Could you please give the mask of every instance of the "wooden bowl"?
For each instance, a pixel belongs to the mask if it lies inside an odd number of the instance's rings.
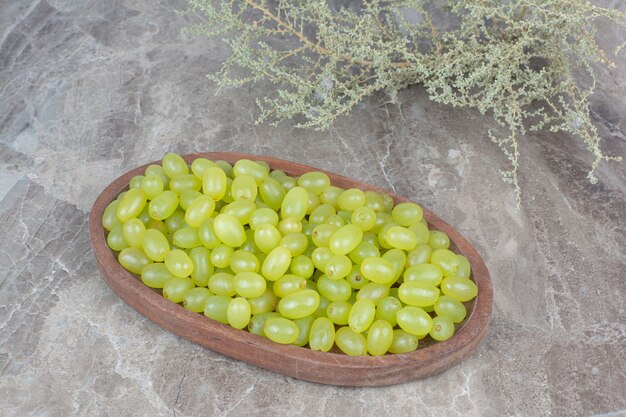
[[[291,345],[282,345],[243,330],[238,330],[188,310],[166,299],[158,292],[144,285],[137,276],[125,270],[116,259],[116,254],[109,249],[101,222],[102,215],[107,205],[126,189],[131,178],[143,173],[147,164],[124,174],[110,184],[95,201],[89,217],[90,238],[98,267],[106,283],[123,301],[160,326],[171,332],[222,354],[292,377],[319,383],[350,386],[381,386],[395,384],[430,376],[453,366],[471,354],[479,345],[486,333],[491,318],[493,291],[487,268],[475,248],[452,227],[425,208],[424,215],[430,227],[443,231],[450,237],[454,251],[467,257],[471,265],[473,279],[478,287],[478,296],[466,305],[468,312],[465,320],[452,338],[443,342],[423,344],[428,338],[420,341],[420,347],[414,352],[403,354],[390,354],[376,357],[368,356],[351,357],[340,353],[325,353]],[[237,153],[197,153],[183,156],[188,163],[200,157],[233,163],[242,158],[265,161],[274,169],[280,169],[294,177],[310,171],[323,171],[312,167],[269,157]],[[403,197],[353,179],[326,172],[334,185],[345,188],[357,187],[361,189],[387,193],[393,196],[395,203],[410,201]]]

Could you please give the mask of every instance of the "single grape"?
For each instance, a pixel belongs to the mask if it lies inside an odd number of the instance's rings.
[[[441,295],[438,299],[434,306],[435,313],[439,316],[445,316],[451,319],[455,323],[459,323],[463,321],[467,314],[465,306],[461,302],[456,299],[446,295]]]
[[[136,188],[130,188],[124,195],[117,206],[116,215],[118,220],[123,223],[138,216],[146,205],[147,199],[146,195],[143,190]]]
[[[246,272],[257,272],[260,267],[260,263],[258,257],[253,253],[243,250],[237,250],[232,253],[230,260],[230,267],[234,273]]]
[[[388,285],[386,285],[374,282],[367,282],[356,294],[356,299],[358,300],[366,298],[372,300],[376,304],[381,300],[386,297],[390,294],[390,289]]]
[[[229,306],[232,299],[230,297],[222,295],[214,295],[207,297],[206,302],[204,308],[204,315],[209,318],[215,320],[224,324],[228,324],[228,320],[227,311]]]
[[[299,334],[298,326],[291,320],[284,317],[269,317],[265,322],[263,328],[264,333],[267,338],[277,343],[284,344],[290,344],[295,342]]]
[[[440,285],[441,290],[444,294],[461,302],[466,302],[476,297],[478,290],[476,284],[471,280],[454,276],[450,276],[443,279]]]
[[[162,288],[169,279],[174,277],[167,269],[163,263],[152,263],[143,267],[141,271],[141,281],[147,286],[153,288]]]
[[[388,351],[395,354],[408,353],[416,350],[418,345],[418,338],[414,335],[407,332],[401,329],[396,329],[393,333],[393,338],[392,343]]]
[[[412,225],[417,224],[422,220],[423,216],[423,212],[422,208],[418,205],[414,203],[408,202],[398,203],[391,211],[393,221],[401,226],[407,227]]]
[[[269,168],[264,164],[246,159],[239,159],[233,167],[233,173],[236,178],[243,176],[250,176],[258,183],[262,182],[269,174]]]
[[[411,267],[418,264],[429,263],[430,261],[433,250],[428,244],[420,244],[413,250],[407,254],[407,267]]]
[[[173,233],[172,238],[172,242],[176,247],[188,249],[197,247],[201,245],[201,241],[199,237],[199,229],[194,227],[190,227],[186,226],[181,228]]]
[[[401,302],[396,297],[392,296],[387,296],[379,300],[376,307],[376,313],[375,318],[384,320],[388,322],[392,327],[397,324],[397,320],[396,315],[398,310],[399,310],[403,307]]]
[[[342,255],[333,255],[325,264],[325,268],[324,272],[328,278],[335,280],[341,279],[346,277],[350,273],[352,269],[352,262],[348,256]]]
[[[444,276],[456,276],[460,264],[458,258],[455,253],[447,249],[435,249],[432,253],[430,263],[439,267],[442,271]]]
[[[341,351],[350,356],[365,356],[367,353],[367,343],[365,338],[361,333],[356,333],[348,327],[342,327],[336,331],[335,338],[335,342],[337,346]]]
[[[174,192],[170,190],[165,190],[152,199],[149,204],[149,213],[152,218],[156,220],[163,220],[171,216],[179,205],[179,196]]]
[[[143,190],[147,198],[147,199],[151,200],[164,190],[164,185],[163,181],[161,177],[156,175],[149,175],[151,176],[146,176],[142,179],[140,188]]]
[[[316,318],[311,315],[302,318],[293,320],[298,328],[298,336],[292,344],[296,346],[303,346],[309,343],[309,336],[311,328],[313,322]]]
[[[229,246],[225,245],[219,245],[211,251],[210,259],[212,264],[217,268],[227,268],[230,264],[232,256],[234,252],[233,248]]]
[[[443,273],[440,267],[436,265],[431,264],[427,263],[417,264],[406,269],[403,276],[405,283],[414,282],[420,282],[430,284],[438,287],[443,277]]]
[[[170,250],[170,245],[165,235],[161,231],[154,229],[148,229],[142,234],[141,241],[141,246],[145,254],[154,261],[159,262],[163,261]]]
[[[232,198],[236,201],[245,200],[253,202],[256,198],[258,191],[257,183],[253,177],[249,175],[239,175],[235,177],[231,185],[231,194]]]
[[[308,207],[308,200],[309,198],[307,190],[301,187],[296,186],[289,190],[285,196],[281,205],[281,218],[294,217],[299,220],[303,219],[306,214]]]
[[[194,283],[190,278],[184,277],[173,277],[166,282],[163,287],[163,296],[167,299],[175,303],[179,303],[183,302],[185,293],[190,290],[194,288]]]
[[[123,224],[117,217],[116,212],[120,202],[119,200],[114,200],[104,209],[102,220],[102,224],[105,230],[110,231],[116,226]]]
[[[229,325],[234,328],[238,329],[242,329],[248,326],[251,316],[251,310],[249,302],[245,298],[237,297],[231,300],[227,308],[227,320]]]
[[[432,318],[421,308],[413,306],[406,306],[397,311],[397,315],[396,313],[397,322],[401,329],[418,337],[426,335],[430,332],[433,326]]]
[[[391,324],[384,320],[379,319],[372,323],[367,334],[367,350],[370,355],[375,356],[380,356],[385,354],[391,346],[393,341],[393,328]]]
[[[450,240],[448,236],[443,232],[436,230],[432,230],[430,233],[430,237],[428,243],[432,248],[433,250],[440,249],[447,249],[450,244]]]
[[[212,294],[207,288],[197,287],[189,290],[184,294],[183,299],[183,306],[188,309],[194,312],[200,313],[204,312],[204,308],[207,300]]]
[[[123,235],[123,224],[118,224],[108,233],[107,238],[107,245],[113,250],[118,252],[130,246],[125,239]]]
[[[262,183],[259,186],[259,194],[263,202],[267,204],[272,210],[276,211],[281,208],[282,203],[287,192],[285,188],[280,182],[273,178],[268,177],[264,179]]]
[[[260,297],[266,290],[266,281],[262,276],[254,272],[240,272],[234,276],[233,283],[236,294],[245,298],[253,298]]]
[[[250,216],[249,221],[248,221],[251,229],[254,230],[260,225],[265,224],[269,224],[273,226],[277,226],[279,221],[279,217],[276,212],[270,208],[257,208]]]
[[[314,290],[308,289],[304,289],[302,290],[296,291],[287,295],[280,300],[278,304],[278,310],[282,316],[291,319],[299,319],[313,314],[317,309],[320,303],[320,294]]]
[[[307,288],[307,280],[304,278],[296,275],[290,274],[285,274],[273,283],[273,291],[278,297],[282,298],[294,292]]]
[[[162,161],[162,165],[163,169],[169,178],[171,179],[180,175],[184,175],[189,173],[189,168],[187,164],[181,156],[177,154],[173,153],[169,153],[164,156]]]
[[[279,245],[282,238],[281,234],[275,227],[270,224],[263,224],[258,226],[254,233],[254,241],[260,251],[266,254],[270,253],[274,249]]]
[[[192,262],[193,269],[192,270],[191,277],[195,285],[201,287],[206,287],[208,284],[208,280],[215,270],[210,259],[210,251],[203,247],[197,247],[190,250],[189,256]]]
[[[203,192],[215,201],[219,201],[226,195],[227,187],[227,174],[218,166],[208,168],[204,173],[202,179],[202,186]]]
[[[439,288],[430,284],[421,282],[406,282],[400,285],[398,293],[399,299],[405,304],[420,307],[426,307],[434,305],[438,298],[440,293]]]
[[[216,235],[224,244],[233,247],[239,247],[246,241],[246,234],[243,225],[233,216],[225,214],[219,214],[215,219],[213,223],[213,227]]]
[[[352,306],[348,301],[333,301],[335,302],[330,302],[326,308],[326,316],[334,323],[338,325],[348,325],[348,319]]]
[[[278,297],[274,293],[271,288],[267,288],[265,292],[261,296],[253,298],[249,298],[248,301],[250,305],[252,315],[257,314],[274,311],[278,302]]]
[[[341,227],[330,237],[329,246],[330,250],[335,254],[342,255],[346,255],[356,247],[360,242],[364,232],[357,226],[349,224]]]
[[[348,325],[355,333],[362,333],[367,330],[368,330],[375,317],[376,309],[374,302],[367,298],[362,298],[355,302],[350,311],[348,318]]]
[[[209,169],[217,166],[214,162],[205,158],[196,158],[191,164],[191,170],[198,179],[202,181],[205,173]]]
[[[194,199],[188,207],[184,217],[185,221],[188,225],[192,227],[197,228],[206,220],[210,218],[215,208],[215,203],[211,197],[205,195],[201,195]]]
[[[263,337],[267,337],[264,332],[263,328],[266,320],[271,317],[281,317],[278,312],[270,311],[259,313],[253,314],[248,325],[248,330],[252,333]]]
[[[325,274],[318,278],[316,286],[319,294],[331,301],[345,301],[349,299],[352,292],[352,289],[349,283],[344,279],[339,279],[337,280],[328,278]]]
[[[297,275],[306,279],[311,277],[313,274],[315,269],[312,261],[310,257],[304,255],[294,256],[290,265],[289,271],[293,274]]]
[[[335,215],[336,211],[334,207],[330,205],[326,204],[320,204],[319,206],[315,207],[309,216],[309,222],[318,224],[322,224],[326,222],[329,217]]]
[[[391,284],[395,277],[396,271],[393,263],[388,260],[381,257],[368,257],[361,262],[361,274],[370,281],[377,283],[386,285]]]
[[[268,254],[263,263],[261,268],[262,274],[268,281],[275,281],[286,273],[291,263],[292,256],[290,251],[286,248],[280,246],[275,248]]]
[[[312,350],[327,352],[332,348],[335,340],[335,328],[333,323],[328,317],[318,317],[313,322],[310,329],[309,338],[309,348]]]
[[[179,277],[186,277],[190,276],[193,271],[193,263],[191,259],[187,253],[182,250],[178,249],[170,250],[165,257],[164,262],[167,268],[174,276]]]
[[[220,240],[215,232],[214,227],[214,218],[209,218],[203,222],[200,226],[198,230],[198,237],[202,245],[208,249],[213,249],[221,244]]]
[[[299,177],[298,182],[297,180],[298,185],[304,188],[317,194],[319,194],[325,189],[330,186],[330,178],[325,173],[319,172],[308,172]]]
[[[170,190],[175,192],[180,195],[184,190],[189,190],[198,191],[201,189],[202,183],[194,174],[182,174],[184,175],[179,175],[170,179],[169,188]]]
[[[444,341],[448,339],[453,336],[455,330],[453,321],[449,317],[445,316],[438,316],[433,319],[433,327],[429,334],[435,340],[440,341]]]

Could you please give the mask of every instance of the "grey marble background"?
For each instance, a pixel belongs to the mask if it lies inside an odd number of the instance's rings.
[[[525,192],[521,210],[516,212],[512,189],[501,181],[498,170],[507,167],[504,157],[486,136],[486,130],[499,128],[476,112],[432,104],[418,87],[404,92],[393,106],[375,98],[367,101],[325,133],[302,132],[287,122],[278,128],[253,124],[257,113],[253,100],[259,91],[233,90],[219,96],[204,75],[218,69],[228,50],[218,41],[195,38],[180,31],[189,22],[174,12],[185,4],[177,1],[0,0],[0,416],[332,416],[626,416],[626,162],[602,164],[598,172],[600,183],[591,186],[584,177],[592,158],[578,141],[563,135],[528,136],[522,146],[522,186]],[[478,248],[490,270],[495,290],[494,317],[489,333],[476,353],[459,365],[435,377],[391,387],[358,389],[319,385],[284,377],[225,357],[174,336],[137,314],[108,289],[97,271],[88,240],[87,216],[94,199],[109,182],[132,167],[161,158],[165,152],[219,151],[243,151],[303,162],[382,186],[418,201],[454,225]],[[608,152],[626,157],[626,59],[618,57],[618,68],[600,71],[600,84],[591,106]],[[624,39],[625,32],[603,27],[600,42],[611,49]],[[605,4],[623,8],[623,0]]]

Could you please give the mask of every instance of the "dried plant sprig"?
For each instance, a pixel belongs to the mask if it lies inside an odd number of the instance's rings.
[[[501,172],[504,180],[513,185],[518,206],[521,194],[519,183],[519,139],[529,131],[543,130],[566,132],[581,139],[594,157],[588,177],[593,184],[597,181],[594,172],[602,160],[622,160],[619,156],[606,156],[600,148],[601,138],[590,117],[588,97],[593,93],[596,82],[594,69],[597,64],[614,65],[596,42],[596,23],[600,18],[625,28],[626,14],[620,11],[598,7],[586,1],[564,0],[482,0],[459,0],[442,5],[440,1],[421,0],[365,0],[351,7],[334,7],[325,0],[190,0],[190,12],[200,12],[206,21],[191,28],[198,34],[224,37],[232,52],[218,73],[209,75],[221,88],[268,81],[275,85],[275,94],[256,101],[261,110],[257,123],[270,119],[275,123],[298,116],[303,118],[297,125],[304,128],[325,129],[366,97],[381,90],[393,97],[403,88],[416,84],[424,85],[430,98],[439,103],[476,108],[482,113],[490,115],[510,133],[502,137],[487,132],[492,141],[500,147],[511,164],[511,168]]]

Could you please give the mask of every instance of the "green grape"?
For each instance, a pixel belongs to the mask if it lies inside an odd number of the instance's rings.
[[[289,271],[293,274],[297,275],[306,279],[310,278],[313,274],[315,269],[312,261],[309,256],[301,255],[293,257],[290,266]]]
[[[440,285],[442,293],[461,302],[468,301],[476,297],[478,292],[476,284],[471,280],[454,276],[450,276],[443,279]]]
[[[228,307],[232,299],[230,297],[222,295],[212,295],[207,298],[204,308],[204,315],[209,318],[215,320],[224,324],[228,324],[228,320],[227,313]]]
[[[254,241],[257,246],[261,252],[267,254],[277,247],[280,243],[282,237],[279,231],[273,226],[269,224],[264,224],[258,226],[254,233]]]
[[[259,225],[265,224],[269,224],[273,226],[277,226],[279,219],[278,215],[275,211],[270,208],[257,208],[250,216],[249,221],[249,225],[252,230],[256,230]]]
[[[297,233],[301,232],[303,227],[302,221],[294,217],[288,217],[279,221],[277,228],[281,235],[285,236],[291,233]]]
[[[228,177],[233,177],[233,168],[231,164],[226,161],[222,160],[219,160],[215,161],[216,165],[222,169]]]
[[[325,275],[321,275],[318,279],[316,284],[319,294],[331,301],[345,301],[349,299],[352,292],[352,288],[348,282],[344,279],[330,279]]]
[[[456,255],[459,262],[459,266],[456,275],[462,278],[464,278],[469,279],[471,275],[471,266],[468,259],[465,256],[461,255]]]
[[[348,327],[342,327],[336,331],[335,338],[335,343],[341,351],[350,356],[363,356],[367,355],[367,343],[365,338],[361,333],[356,333]]]
[[[376,223],[376,213],[373,208],[363,206],[357,208],[352,212],[351,219],[351,223],[359,227],[364,231],[368,231],[374,227]]]
[[[164,190],[164,185],[163,181],[160,176],[153,175],[147,176],[142,179],[140,188],[143,190],[147,198],[147,199],[151,200]]]
[[[269,174],[270,177],[275,178],[284,176],[288,175],[283,171],[278,169],[273,169],[275,170],[271,170]]]
[[[311,191],[307,190],[308,196],[307,210],[306,215],[310,215],[313,210],[321,204],[320,200],[318,195]]]
[[[386,240],[387,231],[390,229],[398,226],[395,222],[390,222],[383,225],[378,232],[378,240],[380,247],[384,248],[385,249],[390,249],[394,247]]]
[[[320,294],[313,290],[309,289],[303,289],[289,294],[282,298],[278,303],[278,310],[281,315],[289,319],[299,319],[313,314],[317,309],[320,303]]]
[[[447,249],[450,245],[450,240],[448,236],[443,232],[436,230],[432,230],[430,233],[430,237],[428,243],[432,248],[433,250],[440,249]]]
[[[422,208],[418,205],[414,203],[410,202],[404,202],[398,204],[393,208],[391,212],[393,221],[399,225],[407,227],[419,223],[423,217],[423,212]]]
[[[336,210],[333,206],[326,204],[320,204],[319,206],[315,207],[312,211],[309,216],[309,222],[319,224],[325,223],[328,218],[336,214]]]
[[[218,166],[208,168],[204,173],[202,179],[202,186],[203,192],[215,201],[222,200],[226,194],[227,188],[227,174]]]
[[[191,170],[196,177],[200,180],[203,180],[204,175],[206,171],[210,168],[218,166],[212,161],[205,158],[198,158],[191,162]]]
[[[370,281],[363,277],[360,271],[360,265],[353,265],[351,270],[346,279],[346,280],[350,285],[353,289],[358,290],[364,286]]]
[[[268,166],[262,163],[253,161],[246,159],[239,159],[233,167],[233,173],[236,178],[246,175],[252,177],[257,183],[261,183],[269,174],[269,170]]]
[[[195,285],[201,287],[205,287],[208,285],[208,281],[211,275],[213,275],[214,267],[210,259],[210,251],[204,247],[197,247],[190,250],[189,255],[192,262],[193,269],[191,275],[191,277]]]
[[[309,336],[309,349],[317,351],[328,352],[333,346],[335,339],[335,328],[333,323],[328,317],[317,317],[311,325]]]
[[[324,272],[327,277],[331,279],[336,280],[344,278],[351,272],[353,266],[350,258],[344,255],[334,255],[325,263],[325,267]]]
[[[351,251],[349,255],[351,260],[356,264],[360,264],[365,258],[372,257],[379,257],[380,253],[379,249],[373,244],[367,241],[363,240]]]
[[[235,177],[231,185],[231,194],[232,198],[236,201],[242,200],[246,200],[252,202],[256,199],[258,191],[257,183],[253,177],[249,175],[240,175]]]
[[[355,188],[351,188],[344,191],[340,194],[337,200],[337,204],[338,208],[344,210],[353,211],[358,208],[363,206],[365,203],[365,195],[363,191],[359,189]]]
[[[215,208],[215,202],[209,196],[201,195],[194,199],[188,207],[184,217],[185,221],[188,225],[192,227],[197,228],[206,220],[211,217]]]
[[[225,214],[219,214],[215,219],[213,223],[214,230],[220,241],[229,246],[234,247],[239,247],[246,241],[246,234],[243,225],[233,216]]]
[[[144,252],[151,260],[158,262],[162,262],[170,250],[170,245],[165,235],[157,229],[146,229],[141,238],[141,245]]]
[[[296,275],[290,274],[285,274],[273,283],[273,290],[276,296],[282,298],[294,292],[307,288],[307,280],[304,278]]]
[[[326,308],[326,316],[334,323],[338,325],[348,325],[348,319],[352,306],[352,304],[345,300],[343,301],[338,301],[330,302]]]
[[[396,312],[397,322],[401,329],[418,337],[427,335],[431,330],[433,326],[432,318],[421,308],[413,306],[405,306]]]
[[[277,343],[284,344],[290,344],[295,342],[299,335],[299,330],[297,325],[293,321],[283,317],[268,317],[265,322],[263,328],[264,333],[267,338]]]
[[[184,189],[179,194],[179,202],[180,206],[185,212],[189,207],[194,200],[203,195],[203,194],[196,190],[192,189]]]
[[[425,307],[434,305],[438,298],[440,293],[439,288],[427,283],[419,282],[406,282],[400,285],[398,293],[399,299],[405,304],[420,307]]]
[[[164,156],[162,162],[162,166],[165,172],[170,179],[182,175],[189,174],[189,168],[187,164],[183,158],[179,155],[174,153],[169,153]]]
[[[141,281],[147,286],[151,288],[162,288],[169,279],[174,277],[167,269],[163,263],[152,263],[143,267],[141,271]]]
[[[407,254],[407,267],[411,267],[416,265],[425,263],[429,263],[431,258],[432,252],[432,248],[427,244],[420,244],[413,250]]]
[[[253,298],[260,297],[266,290],[266,281],[262,276],[254,272],[241,272],[234,275],[233,283],[236,294],[242,297],[249,298]]]
[[[200,313],[204,312],[204,307],[208,298],[213,294],[206,288],[199,287],[197,288],[193,288],[189,290],[184,294],[183,301],[183,306],[188,309],[194,312]]]
[[[143,181],[144,177],[143,175],[136,175],[138,176],[134,176],[129,182],[129,188],[132,189],[140,189],[141,187],[142,179]]]
[[[386,297],[390,294],[390,289],[388,285],[386,285],[374,282],[369,282],[360,289],[356,295],[356,299],[358,300],[366,298],[372,300],[376,304],[381,300]]]
[[[287,191],[284,187],[280,182],[273,178],[268,177],[264,179],[262,183],[260,183],[258,192],[263,202],[267,204],[272,210],[276,211],[281,208],[281,205]]]
[[[294,322],[298,328],[298,336],[292,344],[296,346],[302,346],[306,345],[309,341],[309,335],[312,324],[316,317],[309,316],[299,319],[294,320]]]
[[[179,303],[183,302],[185,293],[194,288],[194,283],[190,278],[184,277],[177,277],[175,276],[166,282],[163,287],[163,296],[167,299],[175,303]]]
[[[157,176],[161,178],[163,185],[164,189],[168,187],[169,185],[169,178],[166,173],[162,166],[158,165],[149,165],[146,169],[144,173],[145,177],[153,176]]]
[[[141,270],[147,265],[151,264],[152,260],[139,248],[124,248],[117,256],[117,261],[127,270],[135,274],[141,274]]]
[[[230,266],[233,272],[237,273],[244,272],[257,272],[260,267],[260,263],[258,258],[253,253],[243,250],[237,250],[232,253],[230,260]]]
[[[360,242],[364,232],[357,226],[351,224],[340,227],[331,237],[329,243],[329,247],[332,252],[339,255],[346,255],[356,247]]]
[[[234,328],[238,329],[242,329],[248,326],[251,316],[251,310],[249,302],[245,298],[237,297],[231,300],[227,308],[227,320],[229,325]]]
[[[256,205],[253,201],[245,200],[237,200],[227,205],[222,208],[221,213],[230,215],[234,217],[243,225],[248,224],[252,214],[256,209]]]
[[[152,199],[152,200],[149,204],[149,213],[152,218],[156,220],[163,220],[171,216],[179,205],[179,196],[174,192],[169,190],[165,190]]]
[[[121,251],[129,246],[125,239],[123,235],[123,225],[119,224],[110,231],[107,236],[107,244],[112,250],[117,251]]]
[[[458,270],[459,266],[459,260],[455,253],[447,249],[435,249],[432,253],[430,263],[439,267],[442,271],[445,277],[450,276],[455,276]]]
[[[309,198],[307,190],[301,187],[296,186],[289,190],[286,194],[281,205],[281,218],[285,219],[286,218],[293,217],[299,220],[303,219],[306,214],[308,207],[308,198]]]
[[[311,234],[311,238],[313,243],[318,247],[328,247],[332,236],[339,228],[337,226],[329,224],[320,224],[314,228]]]
[[[172,242],[176,247],[181,248],[187,248],[185,249],[194,248],[200,246],[202,243],[199,236],[199,229],[194,227],[190,227],[186,226],[181,228],[173,233],[172,238]]]
[[[377,192],[369,190],[364,191],[365,199],[365,207],[371,208],[376,212],[380,212],[384,211],[383,204],[383,200]]]
[[[397,281],[404,271],[406,264],[406,253],[399,249],[394,249],[389,250],[382,255],[382,258],[388,260],[393,264],[394,268],[394,276],[393,281]]]
[[[330,178],[325,173],[319,172],[307,172],[298,178],[297,184],[302,187],[317,194],[322,193],[326,188],[330,186]]]
[[[202,245],[208,249],[213,249],[221,244],[219,238],[215,232],[214,227],[214,218],[209,218],[203,222],[200,226],[198,230],[198,237]]]
[[[231,297],[235,295],[236,293],[234,285],[234,275],[224,272],[216,272],[208,278],[208,287],[211,292],[217,295],[223,295],[221,296]]]
[[[379,319],[372,323],[367,334],[367,350],[370,355],[375,356],[380,356],[385,354],[391,346],[393,341],[393,328],[391,324],[384,320]]]
[[[441,268],[436,265],[431,264],[427,263],[417,264],[406,269],[404,273],[404,283],[415,282],[427,283],[434,286],[438,286],[443,278],[443,273]]]
[[[327,220],[326,219],[326,223],[337,227],[338,228],[344,226],[348,223],[344,217],[338,214],[334,214],[336,215],[329,216]]]
[[[370,257],[362,260],[360,271],[363,276],[371,282],[388,285],[393,282],[396,272],[394,264],[390,261],[381,257]]]
[[[266,320],[272,317],[281,317],[279,313],[272,311],[254,314],[251,318],[248,326],[248,330],[252,333],[263,337],[267,337],[264,332],[263,328]]]
[[[141,212],[137,217],[137,219],[141,221],[144,225],[144,226],[148,224],[152,219],[149,213],[149,209],[148,204],[146,204]]]
[[[168,234],[172,234],[186,225],[185,220],[185,212],[177,209],[169,217],[164,220]]]
[[[275,310],[278,300],[278,298],[270,288],[267,288],[265,292],[261,296],[253,298],[248,299],[251,309],[251,314],[259,314],[267,312],[271,312]]]
[[[410,251],[416,247],[417,243],[417,238],[414,233],[410,230],[404,227],[398,226],[394,226],[386,229],[384,237],[385,241],[394,248]]]
[[[425,224],[421,223],[417,223],[408,227],[408,229],[414,233],[416,237],[416,244],[419,245],[423,244],[427,244],[430,239],[430,232],[428,228]]]
[[[190,190],[199,191],[202,185],[201,181],[193,174],[183,174],[170,179],[169,188],[170,190],[175,192],[180,195],[184,190]]]
[[[265,259],[261,268],[262,274],[268,281],[275,281],[283,275],[285,274],[289,267],[292,259],[290,250],[280,246],[271,250]]]
[[[370,232],[365,232],[363,235],[362,241],[371,244],[377,248],[379,248],[378,238],[377,237],[374,233]]]
[[[414,335],[407,332],[401,329],[396,329],[393,333],[393,338],[392,343],[388,351],[395,354],[407,353],[412,352],[416,350],[418,345],[418,338]]]
[[[160,231],[162,234],[167,235],[168,233],[167,228],[164,222],[159,220],[151,219],[146,225],[146,229],[154,229]]]
[[[445,316],[438,316],[433,319],[433,327],[429,334],[435,340],[440,341],[444,341],[452,337],[454,333],[455,329],[453,321],[449,317]]]
[[[334,207],[335,209],[339,207],[337,202],[339,197],[344,191],[344,189],[332,185],[325,188],[320,194],[320,200],[323,204],[327,204]]]
[[[296,179],[289,176],[279,176],[281,177],[276,177],[276,179],[286,191],[288,191],[293,188],[297,185]]]
[[[134,188],[128,190],[124,195],[117,206],[116,215],[118,220],[123,223],[138,216],[141,212],[146,204],[147,200],[146,194],[140,189]]]
[[[210,256],[211,262],[215,267],[220,268],[225,268],[229,267],[231,260],[232,255],[234,251],[232,247],[225,245],[219,245],[211,251],[211,255]]]
[[[191,259],[187,253],[182,250],[178,249],[174,249],[167,253],[164,262],[167,268],[174,276],[179,277],[186,277],[190,276],[193,271],[193,263]]]
[[[394,223],[394,225],[395,225],[390,214],[385,212],[377,212],[376,215],[376,221],[374,227],[371,228],[370,231],[371,232],[377,235],[378,235],[383,226],[390,223]]]
[[[394,206],[394,201],[392,196],[391,198],[391,195],[385,193],[381,193],[380,196],[382,200],[383,204],[383,210],[386,212],[391,212]]]
[[[381,319],[386,321],[393,327],[397,324],[397,320],[396,315],[398,310],[399,310],[403,307],[401,302],[396,297],[392,296],[386,296],[380,300],[377,304],[376,309],[376,319]]]
[[[123,224],[117,217],[116,212],[120,202],[119,200],[115,200],[111,203],[104,209],[102,220],[102,224],[105,230],[110,231],[116,226]]]
[[[279,245],[288,249],[293,257],[300,255],[305,252],[307,248],[309,243],[308,239],[304,233],[292,233],[283,237],[280,242]]]
[[[349,312],[348,321],[349,326],[355,333],[361,333],[368,330],[374,319],[376,311],[376,307],[373,301],[368,298],[361,298],[356,301]]]

